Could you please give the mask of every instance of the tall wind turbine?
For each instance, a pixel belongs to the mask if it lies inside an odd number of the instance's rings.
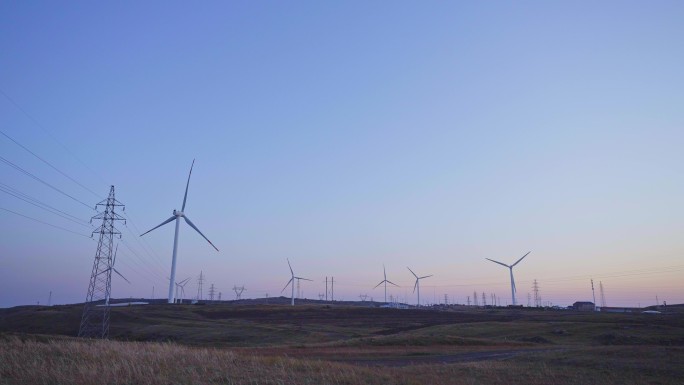
[[[409,268],[407,267],[412,274],[413,274],[416,279],[416,281],[414,287],[414,291],[415,293],[417,288],[417,306],[420,307],[420,289],[419,282],[420,280],[426,278],[431,277],[434,275],[430,275],[419,277]]]
[[[392,282],[387,280],[385,266],[383,263],[383,268],[384,280],[382,281],[377,285],[372,289],[374,289],[384,283],[384,302],[387,303],[387,283],[389,283],[397,287],[399,287],[399,286]]]
[[[294,287],[295,283],[294,281],[295,279],[299,281],[301,280],[312,281],[311,279],[304,278],[295,276],[293,270],[289,261],[289,259],[287,259],[288,265],[290,269],[291,273],[291,278],[285,286],[281,292],[282,293],[286,289],[288,285],[291,285],[292,290],[291,301],[291,305],[294,306],[294,302],[295,298],[294,293]]]
[[[171,272],[168,296],[168,303],[171,304],[175,302],[174,290],[178,243],[180,218],[184,218],[185,222],[201,235],[216,251],[219,251],[214,245],[191,221],[184,213],[191,174],[195,160],[193,160],[188,178],[181,211],[173,210],[173,215],[168,219],[157,226],[140,235],[142,236],[170,222],[175,220],[175,231],[173,251]]]
[[[484,258],[492,262],[499,264],[508,268],[509,268],[510,272],[511,289],[512,297],[512,303],[514,307],[516,304],[516,299],[515,295],[516,291],[516,287],[513,274],[513,268],[528,255],[531,251],[522,256],[521,258],[511,265],[504,264],[504,263],[487,258]]]

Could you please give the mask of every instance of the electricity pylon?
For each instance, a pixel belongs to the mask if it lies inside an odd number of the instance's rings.
[[[244,286],[238,287],[235,284],[233,288],[233,289],[235,292],[236,296],[236,300],[240,300],[241,298],[242,293],[246,290]]]
[[[102,225],[94,230],[92,234],[99,233],[99,239],[81,321],[78,334],[79,337],[94,338],[107,338],[109,330],[110,311],[109,302],[111,291],[111,271],[118,273],[114,268],[113,251],[114,236],[118,235],[121,239],[121,234],[114,226],[115,221],[126,220],[115,212],[116,207],[121,207],[123,211],[125,206],[115,199],[114,186],[111,186],[108,198],[100,202],[95,207],[104,206],[104,212],[100,213],[90,219],[102,219]]]

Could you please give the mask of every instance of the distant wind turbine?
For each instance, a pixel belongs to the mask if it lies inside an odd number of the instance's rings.
[[[416,281],[414,287],[414,291],[415,293],[417,288],[417,306],[420,307],[420,287],[419,282],[420,280],[426,278],[431,277],[434,275],[430,275],[419,277],[409,268],[407,267],[412,274],[413,274],[416,279]]]
[[[186,204],[190,179],[195,160],[193,159],[186,186],[184,198],[181,211],[176,211],[174,208],[172,217],[163,222],[159,225],[140,235],[142,236],[174,220],[176,221],[172,261],[171,273],[168,296],[168,303],[171,304],[175,302],[174,292],[175,276],[176,270],[177,252],[179,233],[180,217],[184,218],[185,222],[201,235],[216,251],[219,251],[214,245],[191,221],[185,214],[184,211]]]
[[[292,291],[291,300],[291,304],[293,307],[295,303],[294,288],[295,283],[294,280],[298,280],[313,281],[310,279],[295,276],[293,270],[289,261],[289,259],[287,259],[288,265],[291,272],[291,278],[285,286],[281,292],[282,293],[286,289],[288,285],[291,285]]]
[[[383,270],[384,280],[377,284],[373,289],[377,288],[379,286],[384,283],[384,302],[387,303],[387,283],[389,283],[397,287],[399,287],[399,286],[392,282],[388,280],[387,281],[385,266],[383,263]]]
[[[184,298],[184,288],[190,279],[190,277],[182,281],[176,283],[176,297],[179,298],[179,302],[181,305]],[[179,293],[180,291],[180,296],[178,295]]]
[[[504,263],[487,258],[484,258],[492,262],[499,264],[508,268],[509,268],[510,272],[511,289],[512,297],[512,303],[514,307],[516,304],[516,296],[515,298],[516,291],[516,287],[514,279],[513,271],[513,267],[515,266],[524,259],[527,255],[531,253],[531,251],[522,256],[521,258],[511,265],[504,264]]]

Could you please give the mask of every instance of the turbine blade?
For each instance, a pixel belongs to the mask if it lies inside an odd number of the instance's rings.
[[[164,225],[176,219],[176,217],[175,215],[171,217],[170,218],[163,222],[159,225],[155,227],[140,235],[141,236],[142,236]]]
[[[386,282],[391,284],[397,287],[401,287],[400,286],[388,280],[386,280]]]
[[[313,280],[305,278],[300,277],[296,277],[297,279],[302,280],[309,281],[313,281]]]
[[[384,263],[383,266],[383,272],[385,281],[387,279],[386,276],[386,269]]]
[[[195,159],[193,159],[187,182],[186,187],[184,198],[181,211],[184,211],[186,204],[187,197],[190,179],[192,171],[192,170],[194,166]]]
[[[283,289],[282,291],[281,289],[281,295],[284,291],[290,284],[294,279],[294,277],[290,279]]]
[[[187,278],[184,280],[179,282],[178,285],[183,286],[190,278],[191,277]]]
[[[376,288],[385,282],[384,280],[382,281],[373,288],[374,290]]]
[[[427,275],[429,276],[424,276],[417,279],[422,279],[434,276],[432,275]]]
[[[517,261],[513,264],[510,266],[513,267],[519,263],[521,261],[529,254],[531,253],[531,251],[527,253]]]
[[[513,289],[513,292],[516,293],[517,293],[517,289],[515,283],[513,275],[511,273],[511,281]]]
[[[115,264],[115,263],[118,251],[118,242],[115,249],[115,252],[112,263],[112,268]]]
[[[407,269],[409,269],[409,270],[414,276],[415,277],[418,279],[418,277],[408,266]]]
[[[415,294],[416,288],[417,288],[419,279],[416,279],[416,280],[413,291]]]
[[[119,272],[114,268],[112,266],[112,270],[127,282],[130,284],[131,282],[128,280]]]
[[[293,270],[289,261],[289,257],[287,260],[289,268],[291,272],[291,274],[294,278],[294,275]]]
[[[493,262],[509,268],[511,267],[503,263],[487,258],[484,259],[486,259]]]
[[[189,225],[194,229],[218,252],[219,250],[199,229],[195,226],[187,216],[184,216],[184,218],[187,224]]]

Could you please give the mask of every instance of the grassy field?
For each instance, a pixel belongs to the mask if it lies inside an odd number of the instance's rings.
[[[110,341],[74,339],[80,319],[81,306],[23,307],[0,310],[0,384],[7,384],[116,384],[530,384],[681,384],[684,377],[684,318],[680,315],[605,314],[497,309],[465,309],[454,311],[380,309],[367,307],[308,305],[295,307],[272,305],[223,305],[158,305],[112,308]]]

